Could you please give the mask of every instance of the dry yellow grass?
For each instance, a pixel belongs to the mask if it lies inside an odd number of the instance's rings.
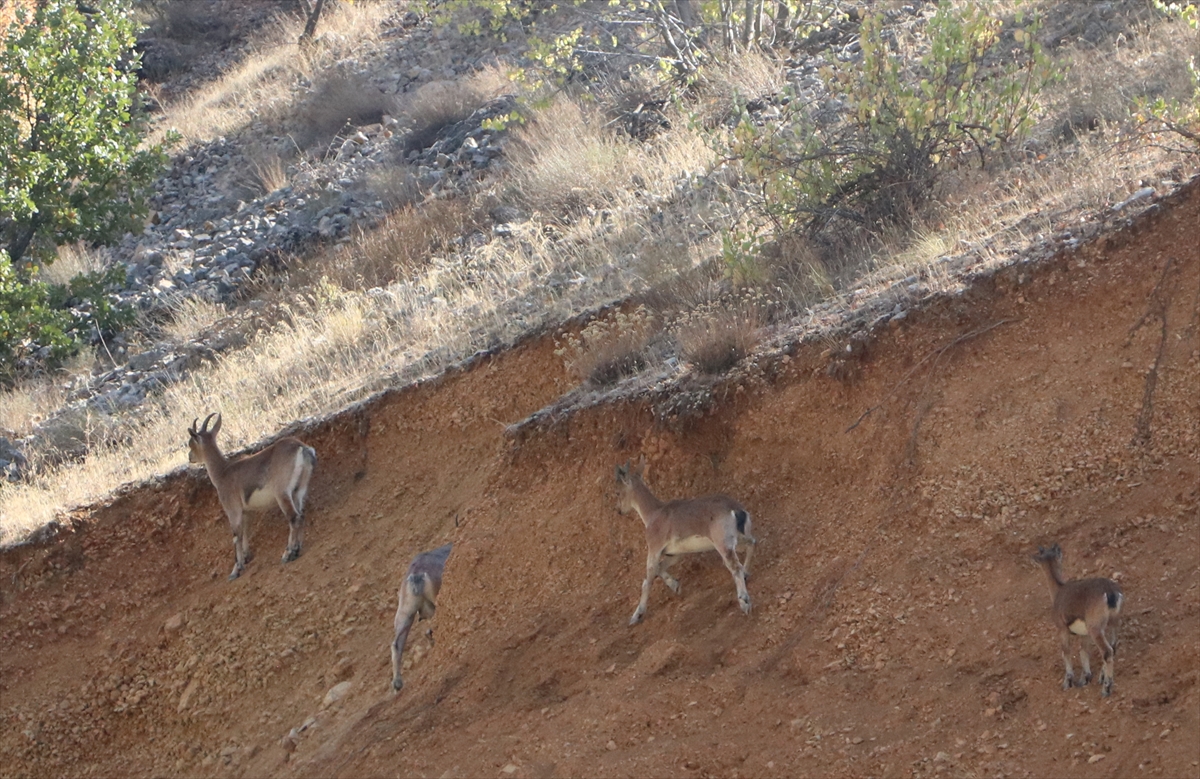
[[[378,389],[437,371],[480,348],[507,343],[530,331],[657,284],[677,285],[697,268],[719,256],[719,229],[745,223],[716,193],[737,186],[735,176],[698,194],[680,183],[713,167],[717,157],[704,136],[674,116],[671,129],[644,143],[623,139],[593,110],[561,97],[515,132],[509,148],[510,174],[474,203],[415,203],[359,244],[313,264],[322,271],[284,293],[292,303],[284,322],[254,338],[248,347],[198,371],[145,406],[125,448],[97,451],[84,462],[41,472],[27,485],[0,485],[0,545],[13,543],[66,507],[99,499],[124,483],[161,473],[184,462],[183,430],[192,418],[212,410],[223,412],[231,450],[267,436],[296,419],[331,412]],[[855,289],[876,290],[915,273],[947,287],[961,282],[947,271],[946,258],[974,251],[980,264],[997,263],[1083,214],[1118,202],[1145,180],[1190,174],[1196,161],[1131,139],[1116,143],[1094,136],[1044,154],[1041,160],[996,172],[965,171],[942,187],[943,209],[915,236],[901,236],[889,247],[858,259],[854,268],[828,267],[802,248],[784,247],[779,256],[794,267],[768,269],[761,292],[767,296],[730,323],[705,306],[709,298],[677,294],[671,304],[684,311],[671,320],[685,356],[704,370],[720,370],[731,356],[753,349],[766,310],[793,309]],[[293,110],[290,80],[319,72],[338,53],[370,42],[385,3],[343,3],[322,23],[323,40],[310,61],[297,57],[295,23],[281,20],[251,59],[187,103],[167,108],[172,122],[194,140],[210,139],[261,117]],[[472,214],[495,202],[523,202],[535,211],[533,218],[473,248],[446,236],[469,221],[436,227],[451,211]],[[769,91],[780,73],[773,62],[744,57],[733,71],[705,87],[711,95]],[[0,424],[20,432],[59,402],[52,380],[40,389],[21,388],[34,402],[0,395]],[[195,302],[182,305],[167,336],[182,341],[215,323],[224,311]],[[411,120],[436,124],[446,118],[418,101],[407,104]],[[498,72],[482,76],[477,101],[509,87]],[[1128,52],[1132,69],[1143,52]]]
[[[224,306],[200,297],[181,297],[172,308],[172,319],[161,327],[164,337],[176,343],[183,343],[211,327],[227,315]]]
[[[778,61],[773,60],[757,49],[733,54],[705,68],[701,75],[697,109],[699,117],[705,124],[711,126],[727,118],[737,101],[745,101],[779,93],[786,84],[784,69]]]
[[[203,142],[228,134],[255,121],[275,121],[293,112],[300,100],[293,87],[300,78],[311,80],[339,59],[377,43],[380,22],[393,11],[389,3],[333,3],[322,17],[316,46],[301,50],[297,42],[304,23],[297,16],[279,15],[268,25],[256,43],[255,51],[224,76],[193,94],[164,106],[164,112],[149,140],[158,143],[169,129],[177,130],[187,142]]]
[[[398,124],[410,133],[407,138],[407,148],[425,148],[433,141],[438,131],[450,124],[467,118],[470,114],[490,100],[517,91],[507,67],[492,65],[454,81],[434,81],[426,83],[399,98],[395,108]]]
[[[579,310],[623,297],[645,285],[634,248],[651,240],[629,223],[586,219],[555,241],[532,228],[518,241],[498,241],[472,255],[447,254],[434,257],[411,277],[384,288],[355,291],[324,281],[296,299],[283,323],[255,338],[246,349],[223,356],[215,365],[202,368],[145,405],[125,447],[94,451],[85,461],[42,471],[27,484],[0,486],[0,546],[15,543],[65,509],[98,500],[122,484],[160,474],[185,463],[184,430],[193,418],[213,410],[224,413],[227,446],[232,450],[268,436],[295,419],[330,412],[383,387],[433,373],[479,349],[513,341],[531,329],[564,320]],[[212,317],[200,303],[193,303],[196,326]],[[614,264],[626,264],[626,272],[612,272]],[[554,285],[544,283],[552,275],[564,281]],[[688,251],[682,251],[680,262],[690,262]]]
[[[0,435],[25,436],[32,432],[33,426],[64,405],[66,394],[61,379],[57,381],[29,381],[20,383],[11,389],[0,393]]]
[[[55,260],[51,264],[39,266],[38,279],[53,284],[65,284],[76,276],[103,270],[107,265],[107,256],[105,251],[90,248],[82,243],[59,246]]]
[[[631,194],[642,190],[665,198],[681,177],[704,172],[715,162],[716,154],[698,133],[683,127],[652,143],[639,143],[620,137],[604,127],[600,117],[561,95],[533,120],[515,130],[509,153],[514,169],[512,181],[520,199],[549,218],[578,213],[587,209],[629,201]]]

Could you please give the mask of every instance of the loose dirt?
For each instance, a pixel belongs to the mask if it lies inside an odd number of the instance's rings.
[[[175,474],[83,512],[54,540],[0,554],[0,776],[492,776],[497,777],[612,776],[1200,776],[1200,194],[1130,229],[1050,262],[1011,268],[884,331],[846,362],[843,342],[800,348],[770,379],[747,380],[701,418],[658,425],[645,402],[600,405],[535,434],[506,438],[504,427],[553,402],[571,387],[550,338],[536,340],[420,387],[398,391],[302,433],[321,455],[312,487],[305,554],[281,566],[287,530],[277,514],[252,519],[253,560],[242,579],[226,582],[233,555],[226,523],[203,472]],[[677,564],[681,596],[655,582],[645,623],[630,629],[645,560],[641,522],[616,513],[613,465],[641,453],[649,458],[648,483],[663,498],[727,491],[749,506],[761,542],[750,580],[753,615],[739,613],[730,577],[712,553]],[[1065,691],[1047,584],[1029,555],[1054,540],[1063,545],[1068,576],[1112,575],[1126,589],[1125,616],[1113,697],[1103,700],[1096,685]],[[412,633],[402,694],[391,693],[388,648],[399,580],[413,554],[453,540],[437,615]]]

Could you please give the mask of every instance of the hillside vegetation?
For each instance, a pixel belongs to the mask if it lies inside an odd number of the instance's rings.
[[[770,2],[334,2],[254,0],[142,0],[138,87],[149,121],[145,150],[163,142],[173,156],[148,193],[141,232],[73,245],[0,281],[0,298],[111,277],[78,312],[100,303],[133,318],[59,352],[21,340],[0,413],[0,776],[673,776],[939,776],[1200,777],[1200,269],[1195,5],[1146,2]],[[303,555],[281,564],[288,531],[275,510],[250,519],[251,562],[230,582],[230,531],[208,475],[185,465],[187,424],[219,411],[227,454],[293,433],[317,450]],[[728,572],[710,552],[678,563],[679,594],[654,581],[644,623],[628,626],[644,573],[645,535],[638,517],[618,515],[614,465],[646,458],[648,486],[663,500],[724,492],[746,504],[758,539],[743,615]],[[1068,577],[1111,576],[1127,596],[1112,697],[1092,685],[1065,690],[1047,583],[1031,554],[1058,542]],[[397,588],[413,554],[453,542],[436,616],[410,635],[402,692],[394,693],[388,653]]]
[[[44,272],[64,281],[74,273],[122,265],[131,285],[112,300],[141,311],[139,323],[46,373],[28,376],[0,399],[7,483],[0,490],[0,540],[11,545],[70,506],[96,500],[118,486],[180,465],[182,422],[220,408],[231,448],[260,439],[298,418],[323,415],[387,386],[431,375],[481,349],[493,349],[627,300],[621,319],[602,317],[560,341],[561,357],[586,392],[628,382],[718,376],[773,339],[818,335],[848,310],[893,315],[975,273],[1060,242],[1080,242],[1100,228],[1114,206],[1142,208],[1186,180],[1196,164],[1186,131],[1195,85],[1179,52],[1196,50],[1195,32],[1186,21],[1138,0],[1095,7],[1068,3],[767,3],[748,27],[734,4],[595,5],[467,4],[328,3],[313,43],[296,48],[304,19],[261,1],[143,2],[143,90],[157,100],[155,140],[173,128],[183,135],[170,173],[157,185],[147,230],[108,249],[69,247]]]

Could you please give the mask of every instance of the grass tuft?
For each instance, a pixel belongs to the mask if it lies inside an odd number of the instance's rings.
[[[612,385],[643,370],[648,363],[648,344],[659,329],[658,320],[644,307],[639,307],[630,313],[619,311],[609,318],[593,320],[578,333],[566,333],[556,344],[555,354],[563,357],[566,369],[581,382],[597,387]]]

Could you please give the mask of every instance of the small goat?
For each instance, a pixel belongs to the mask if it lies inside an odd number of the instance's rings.
[[[1094,578],[1064,581],[1061,568],[1062,551],[1057,543],[1049,548],[1040,547],[1033,559],[1044,567],[1050,585],[1053,601],[1053,618],[1060,631],[1060,641],[1065,673],[1062,685],[1064,690],[1069,689],[1075,682],[1070,654],[1072,635],[1081,636],[1090,635],[1103,659],[1100,683],[1103,696],[1110,696],[1113,684],[1113,662],[1118,642],[1117,633],[1124,596],[1118,584],[1109,578]],[[1088,651],[1081,641],[1080,656],[1083,672],[1079,686],[1087,685],[1092,678]],[[1105,632],[1111,627],[1111,642]]]
[[[635,509],[644,522],[648,549],[645,579],[637,608],[629,621],[630,625],[638,624],[644,617],[653,580],[660,577],[675,594],[680,592],[680,583],[667,571],[680,555],[716,549],[733,577],[741,610],[748,615],[751,609],[751,602],[745,583],[749,563],[757,540],[751,534],[750,515],[739,502],[725,495],[715,495],[692,499],[676,500],[664,503],[654,496],[644,483],[645,461],[643,457],[635,468],[628,463],[616,466],[616,478],[621,488],[619,511],[623,514]],[[737,548],[739,541],[748,544],[744,562],[738,561]]]
[[[198,430],[195,419],[189,430],[189,460],[193,463],[204,463],[209,477],[216,489],[234,536],[235,566],[228,578],[232,580],[240,576],[251,556],[246,539],[244,511],[263,509],[277,503],[289,523],[289,540],[281,562],[286,563],[300,557],[304,530],[303,508],[309,484],[317,458],[315,450],[293,437],[282,438],[261,451],[235,460],[225,459],[214,440],[222,424],[221,414],[210,414]],[[209,422],[214,418],[216,423],[209,430]]]
[[[391,647],[392,668],[393,672],[392,687],[396,692],[403,688],[402,672],[402,657],[410,628],[415,618],[430,619],[435,614],[437,596],[440,591],[445,564],[451,552],[452,544],[447,544],[434,550],[420,553],[410,563],[403,585],[399,591],[399,602],[394,621],[395,634]]]

